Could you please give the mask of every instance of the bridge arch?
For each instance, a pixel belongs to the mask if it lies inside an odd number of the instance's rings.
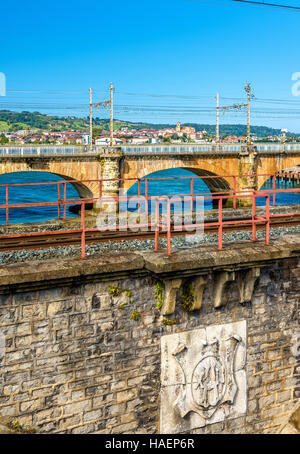
[[[93,197],[93,193],[90,188],[83,183],[79,182],[78,182],[73,178],[69,177],[69,176],[58,173],[48,171],[30,170],[22,171],[24,170],[18,170],[20,171],[16,171],[1,173],[0,176],[6,176],[13,174],[30,173],[35,173],[40,172],[44,174],[54,175],[59,177],[62,179],[57,180],[57,182],[61,182],[64,180],[72,185],[76,190],[77,191],[80,198],[91,198]],[[36,183],[42,183],[43,179],[41,177],[41,182],[37,179]],[[0,182],[0,184],[6,184],[1,182]],[[63,194],[60,195],[63,196]]]
[[[288,178],[289,172],[300,172],[300,164],[297,170],[297,164],[290,166],[280,166],[276,172],[277,173],[283,175],[276,178],[275,189],[282,189],[286,191],[277,193],[275,197],[276,205],[300,204],[300,192],[295,192],[293,188],[299,189],[300,178],[290,179]],[[266,176],[262,177],[258,177],[258,190],[273,190],[273,178]],[[257,198],[257,206],[265,205],[265,199],[261,198]],[[272,193],[270,196],[271,204],[274,200]],[[287,178],[284,177],[285,172],[287,174]]]
[[[299,164],[295,164],[288,166],[283,166],[285,165],[278,166],[274,173],[278,174],[282,174],[292,172],[300,172],[300,162],[299,160]],[[259,190],[267,186],[272,186],[272,177],[270,176],[263,175],[258,177],[258,181],[257,188]],[[267,183],[270,181],[270,184]],[[276,182],[276,186],[277,188],[277,184]]]
[[[56,175],[62,178],[71,184],[77,191],[81,199],[82,198],[93,198],[94,196],[93,192],[88,186],[81,182],[76,181],[76,179],[69,177],[69,176],[56,173],[51,173],[54,175]]]
[[[195,177],[193,181],[193,194],[206,194],[209,196],[210,194],[227,192],[232,190],[228,182],[222,177],[206,170],[189,167],[180,167],[176,168],[170,168],[152,172],[142,177],[141,178],[140,195],[145,196],[145,185],[144,180],[148,179],[148,196],[163,195],[190,194],[192,189],[190,180],[185,178],[191,178]],[[138,194],[138,182],[133,180],[125,180],[123,189],[125,193],[131,196]],[[204,199],[204,209],[216,208],[218,203],[217,200],[208,199]],[[167,179],[172,178],[172,177],[179,179],[172,181]],[[129,190],[124,189],[130,184]],[[133,202],[134,206],[138,202]],[[226,200],[224,200],[224,205],[226,204]],[[154,181],[157,177],[158,181]],[[163,178],[160,182],[159,178]],[[167,180],[163,180],[165,177]]]
[[[0,174],[7,174],[15,172],[45,172],[56,175],[67,181],[70,181],[77,191],[80,196],[86,198],[99,196],[99,183],[95,181],[81,183],[76,181],[85,180],[98,180],[101,178],[99,162],[94,159],[86,159],[86,160],[68,157],[64,159],[60,157],[54,158],[25,157],[23,158],[16,157],[18,158],[6,158],[0,159]]]
[[[4,216],[9,215],[9,223],[13,224],[16,223],[41,222],[52,219],[57,219],[59,212],[57,205],[44,205],[48,202],[57,202],[59,195],[62,200],[64,197],[64,188],[61,183],[70,182],[66,187],[66,199],[78,199],[81,197],[86,197],[90,195],[87,188],[84,188],[82,184],[71,183],[71,179],[65,179],[63,175],[59,175],[48,172],[20,171],[18,172],[8,172],[0,175],[0,203],[4,204],[8,195],[8,205],[21,204],[27,204],[40,203],[40,206],[35,206],[11,207],[7,212],[3,207],[0,211],[0,224],[7,222]],[[65,214],[67,218],[77,215],[77,202],[68,204]],[[13,185],[8,187],[7,193],[5,185]]]
[[[268,174],[273,174],[283,172],[293,167],[300,166],[300,160],[299,156],[290,154],[281,153],[281,154],[266,156],[260,157],[258,161],[257,172],[258,176],[257,181],[257,188],[260,189],[268,179],[269,177],[263,175]]]
[[[226,192],[232,190],[232,188],[227,179],[210,171],[204,169],[192,167],[178,166],[177,168],[173,168],[173,167],[152,172],[142,176],[138,177],[142,179],[153,178],[160,178],[160,175],[163,171],[170,170],[176,171],[176,169],[184,170],[191,173],[185,176],[193,177],[193,176],[202,178],[201,179],[208,188],[208,190],[212,193]],[[123,189],[126,194],[136,183],[134,180],[125,180],[123,183]],[[165,178],[162,174],[161,178]],[[209,192],[204,190],[203,192]]]
[[[230,190],[233,186],[233,178],[227,176],[238,174],[238,161],[235,156],[226,157],[222,156],[188,155],[180,155],[175,153],[171,155],[166,154],[156,155],[127,156],[121,161],[120,172],[121,178],[130,178],[134,177],[145,178],[145,176],[158,171],[170,169],[183,169],[191,172],[198,176],[208,176],[215,177],[209,180],[209,188],[211,192],[221,192],[224,190]],[[125,194],[134,182],[129,180],[122,183]]]
[[[189,171],[199,177],[204,177],[202,179],[208,187],[210,191],[212,194],[218,192],[226,191],[226,192],[231,190],[232,189],[228,181],[224,178],[210,171],[199,168],[187,167],[180,167],[183,168]]]

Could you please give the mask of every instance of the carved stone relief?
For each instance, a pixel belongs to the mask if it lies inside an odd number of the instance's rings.
[[[163,336],[161,340],[161,407],[160,432],[169,434],[185,432],[227,419],[245,415],[247,403],[246,394],[246,321],[222,325],[210,326],[204,329],[199,329]]]

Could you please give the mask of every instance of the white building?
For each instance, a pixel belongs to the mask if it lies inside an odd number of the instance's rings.
[[[98,145],[110,145],[110,137],[102,137],[100,138],[95,140],[95,144]],[[113,139],[113,143],[114,145],[118,144],[122,144],[123,143],[122,140],[115,138]]]
[[[137,138],[132,138],[129,142],[133,144],[138,144],[147,143],[149,142],[149,138],[147,137],[135,137]]]

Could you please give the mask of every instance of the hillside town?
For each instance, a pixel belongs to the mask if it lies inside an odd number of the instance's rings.
[[[114,141],[116,145],[121,144],[143,144],[148,143],[152,144],[159,143],[177,143],[184,142],[195,143],[216,142],[216,137],[208,134],[206,130],[196,131],[194,127],[181,125],[180,121],[178,121],[176,127],[172,128],[156,129],[147,128],[139,129],[133,129],[129,127],[122,127],[114,131]],[[30,129],[22,129],[14,131],[3,131],[0,135],[0,144],[38,144],[69,145],[67,144],[78,145],[85,145],[89,144],[90,138],[88,133],[83,131],[65,131],[55,132],[46,130]],[[99,131],[100,128],[95,128],[95,134],[93,134],[93,144],[100,146],[110,144],[110,131],[104,129]],[[221,138],[222,142],[240,143],[246,141],[246,136],[229,135]],[[274,143],[281,140],[281,136],[268,136],[263,139]],[[252,134],[251,138],[253,142],[262,140],[261,137],[253,136]]]

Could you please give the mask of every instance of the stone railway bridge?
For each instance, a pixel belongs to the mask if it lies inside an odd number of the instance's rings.
[[[112,181],[103,183],[103,195],[116,195],[121,187],[125,192],[135,183],[134,179],[144,177],[154,172],[172,168],[181,168],[191,171],[197,176],[213,176],[205,181],[212,193],[233,189],[233,178],[229,175],[262,174],[272,174],[294,166],[300,165],[300,144],[287,145],[284,151],[278,144],[270,145],[256,145],[249,154],[242,145],[221,145],[217,147],[211,145],[199,146],[173,146],[114,147],[114,149],[100,148],[91,153],[83,151],[82,147],[65,148],[55,147],[36,147],[0,148],[0,174],[24,171],[44,171],[59,175],[68,181],[85,180],[114,179],[126,179],[122,181]],[[258,176],[257,178],[249,177],[237,178],[236,190],[259,189],[268,178],[267,176]],[[80,197],[99,197],[99,183],[95,182],[79,183],[72,183],[79,192]]]

